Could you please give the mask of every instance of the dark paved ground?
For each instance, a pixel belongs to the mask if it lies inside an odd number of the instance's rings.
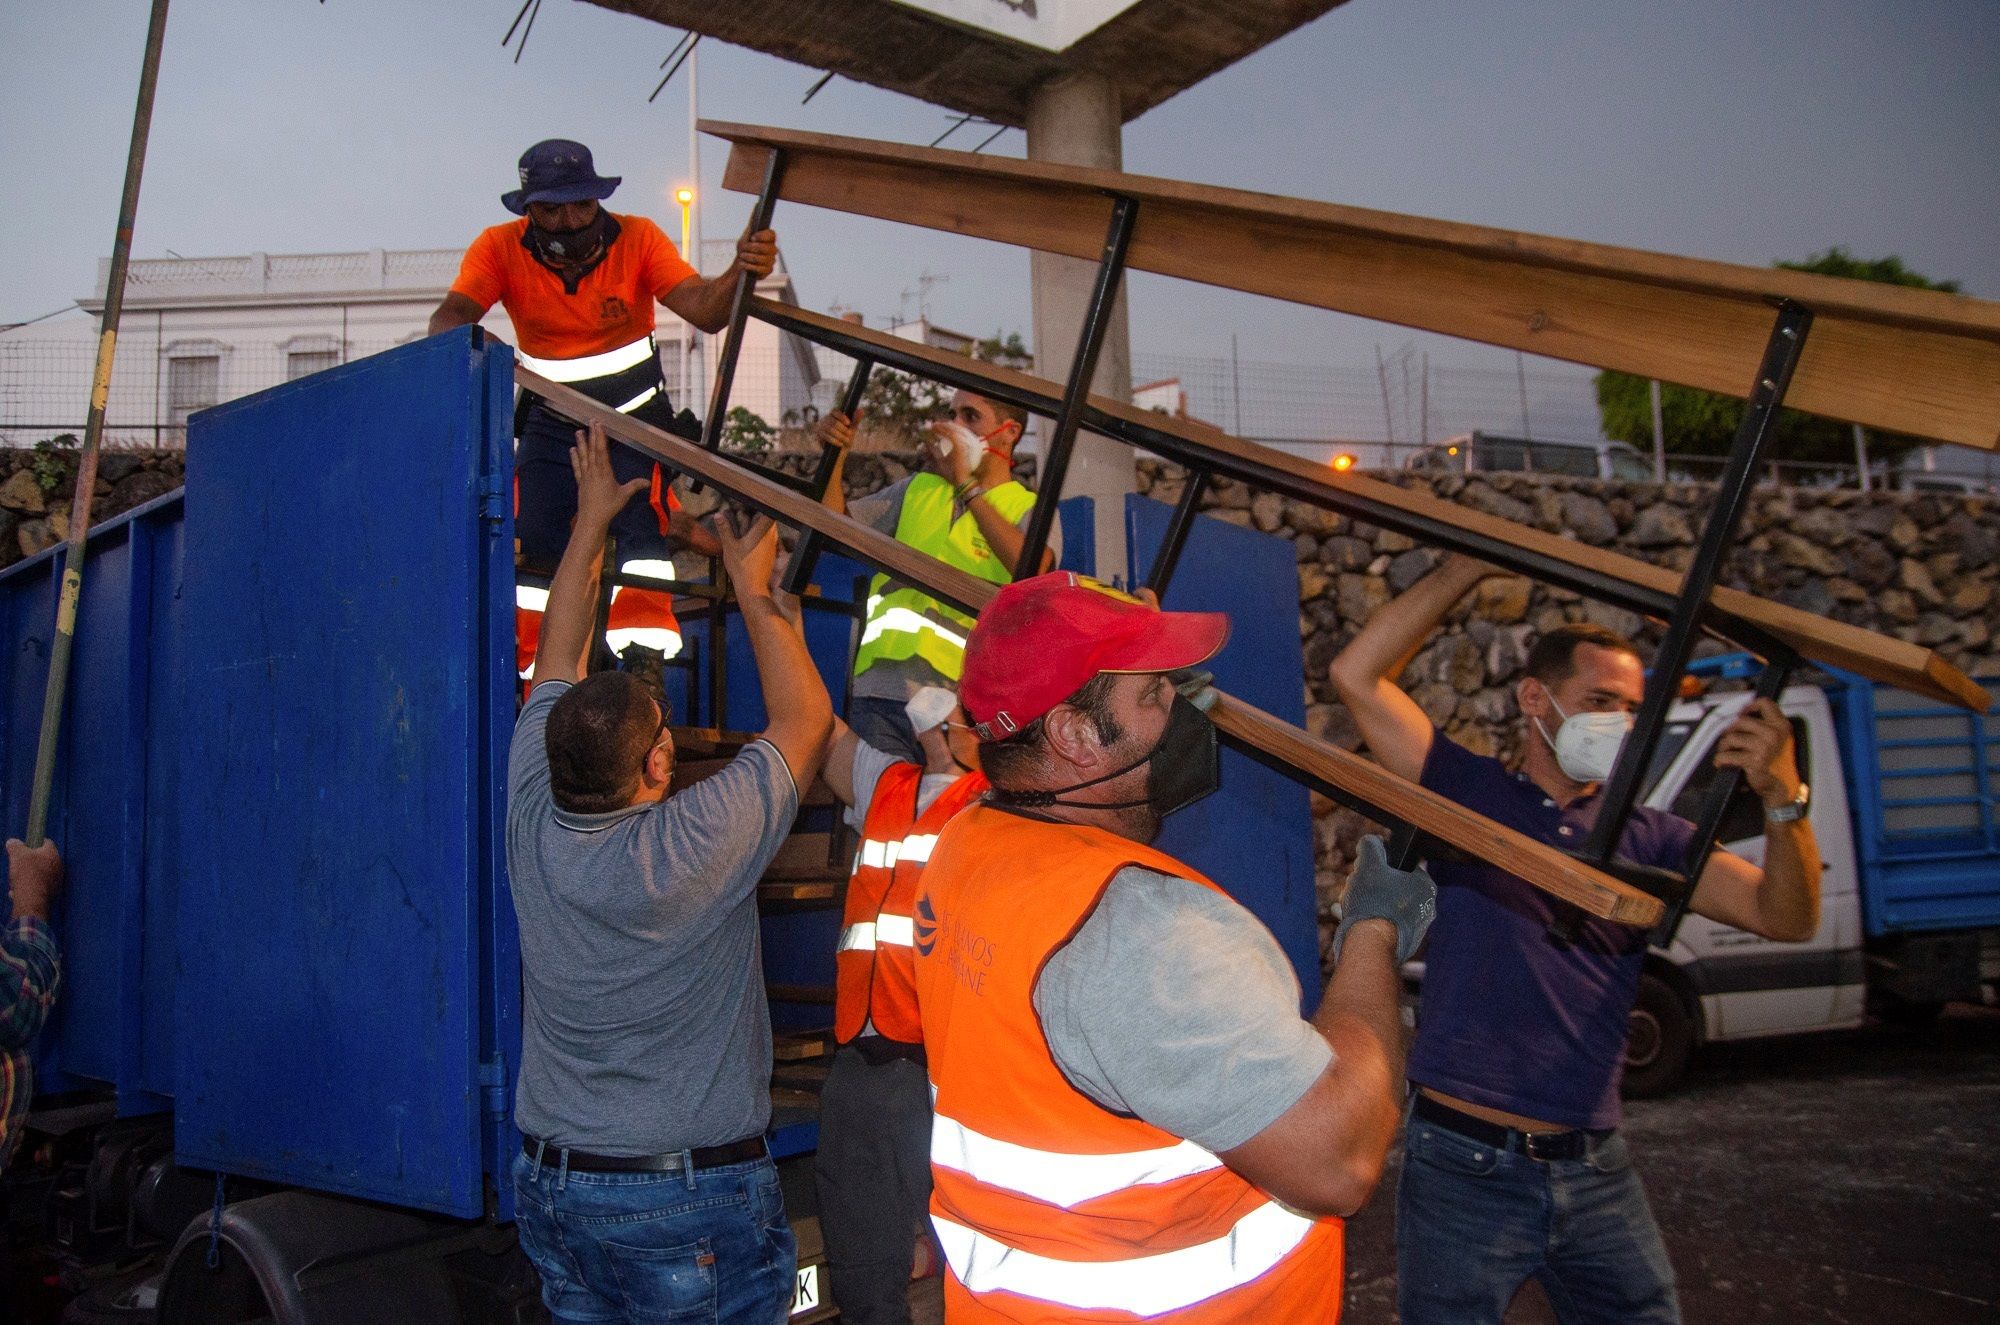
[[[1687,1083],[1673,1096],[1628,1107],[1628,1135],[1678,1274],[1685,1318],[1690,1324],[1750,1322],[1814,1325],[2000,1321],[2000,1010],[1953,1007],[1936,1025],[1918,1030],[1889,1027],[1718,1046],[1698,1056]],[[1349,1224],[1348,1325],[1373,1325],[1394,1320],[1393,1166],[1371,1206]],[[1530,1284],[1506,1318],[1524,1325],[1554,1321],[1540,1291]]]

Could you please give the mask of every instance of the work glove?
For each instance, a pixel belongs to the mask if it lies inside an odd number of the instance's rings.
[[[1398,870],[1389,865],[1382,837],[1371,835],[1360,840],[1356,865],[1348,884],[1332,946],[1332,958],[1337,965],[1341,945],[1350,928],[1360,920],[1376,918],[1390,920],[1397,933],[1395,961],[1399,967],[1418,949],[1435,914],[1436,885],[1424,869]]]

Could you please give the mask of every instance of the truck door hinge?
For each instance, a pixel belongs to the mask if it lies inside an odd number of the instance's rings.
[[[507,513],[501,480],[497,474],[481,474],[478,480],[477,495],[479,516],[483,520],[496,523],[502,521]]]
[[[503,1055],[497,1055],[481,1060],[479,1067],[479,1082],[481,1086],[484,1115],[489,1118],[505,1118],[509,1116],[506,1062]]]

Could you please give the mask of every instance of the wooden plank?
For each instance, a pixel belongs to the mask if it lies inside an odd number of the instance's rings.
[[[1512,873],[1594,915],[1633,925],[1653,925],[1663,914],[1663,902],[1501,824],[1468,813],[1462,807],[1371,762],[1302,731],[1249,704],[1224,695],[1208,711],[1221,732],[1266,751],[1321,780],[1381,808],[1419,829]]]
[[[789,1062],[824,1057],[831,1053],[832,1045],[830,1028],[814,1031],[777,1033],[774,1037],[774,1061],[779,1062]]]
[[[1584,574],[1620,581],[1654,600],[1630,604],[1637,610],[1665,613],[1685,580],[1681,573],[1446,501],[1430,493],[1353,473],[1343,473],[1201,424],[1093,394],[1086,426],[1166,451],[1175,442],[1224,475],[1265,488],[1278,478],[1290,496],[1381,523],[1398,511],[1435,527],[1425,539],[1477,556],[1492,557],[1494,545],[1521,549]],[[1763,599],[1735,588],[1717,587],[1711,595],[1708,624],[1725,637],[1737,622],[1777,639],[1804,657],[1982,713],[1989,702],[1986,690],[1931,649]],[[878,348],[884,362],[916,362],[952,379],[987,379],[1037,408],[1053,411],[1061,400],[1061,387],[1045,379],[762,299],[754,309],[759,318],[809,334],[819,329],[858,338]]]
[[[809,499],[687,441],[620,414],[568,388],[517,366],[516,380],[575,421],[601,424],[606,433],[675,469],[698,476],[722,490],[793,525],[816,529],[836,545],[905,579],[937,597],[954,599],[976,614],[999,588],[935,561],[843,515],[836,515]],[[1614,911],[1629,914],[1653,900],[1615,879],[1572,861],[1550,848],[1529,844],[1544,854],[1523,877],[1540,887],[1544,878],[1561,878],[1581,907],[1610,919]],[[1238,705],[1240,738],[1258,744],[1311,780],[1336,763],[1323,753],[1330,748],[1301,730],[1246,705]],[[1453,806],[1444,815],[1427,815],[1422,828],[1437,839],[1478,857],[1509,831],[1468,810]],[[1371,777],[1353,773],[1355,785],[1387,793],[1401,787],[1420,790],[1373,765],[1339,751],[1340,755],[1375,771]],[[1368,797],[1370,803],[1386,809],[1389,802]],[[1513,859],[1531,860],[1517,852]]]
[[[764,878],[771,881],[790,880],[845,882],[848,872],[846,863],[830,863],[831,834],[826,832],[795,832],[782,844],[765,872]]]
[[[809,879],[775,880],[767,878],[758,884],[759,901],[771,904],[802,906],[818,903],[830,904],[842,899],[844,892],[844,881],[833,876]]]
[[[1750,390],[1780,298],[1797,299],[1817,316],[1786,398],[1789,406],[1869,426],[1991,449],[2000,446],[2000,304],[1962,296],[1776,269],[1757,268],[1144,176],[739,124],[703,121],[703,130],[733,142],[724,187],[755,193],[772,146],[786,151],[782,199],[1090,259],[1100,257],[1113,191],[1141,200],[1127,261],[1131,267],[1742,397]]]

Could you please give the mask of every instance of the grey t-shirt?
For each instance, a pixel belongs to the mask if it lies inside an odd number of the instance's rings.
[[[921,657],[879,661],[855,678],[852,695],[860,698],[906,700],[927,685],[956,690],[956,683],[943,675]],[[849,515],[887,535],[894,536],[901,516],[903,499],[914,475],[906,476],[885,488],[849,504]],[[1062,553],[1061,530],[1059,520],[1051,525],[1047,547],[1059,564]],[[1025,531],[1034,511],[1032,507],[1015,523]]]
[[[799,795],[777,748],[756,741],[720,771],[657,804],[600,815],[576,815],[554,807],[544,734],[548,713],[567,683],[537,685],[518,720],[510,754],[507,847],[509,875],[519,927],[524,992],[522,1057],[514,1117],[524,1134],[561,1145],[615,1156],[653,1154],[726,1143],[763,1132],[769,1122],[772,1040],[762,972],[755,886],[795,822]]]
[[[1299,1101],[1334,1058],[1330,1045],[1299,1013],[1300,985],[1270,931],[1239,903],[1191,881],[1128,865],[1113,878],[1096,908],[1071,941],[1048,959],[1032,997],[1057,1065],[1078,1089],[1107,1108],[1132,1115],[1216,1153],[1235,1148],[1261,1132]]]

